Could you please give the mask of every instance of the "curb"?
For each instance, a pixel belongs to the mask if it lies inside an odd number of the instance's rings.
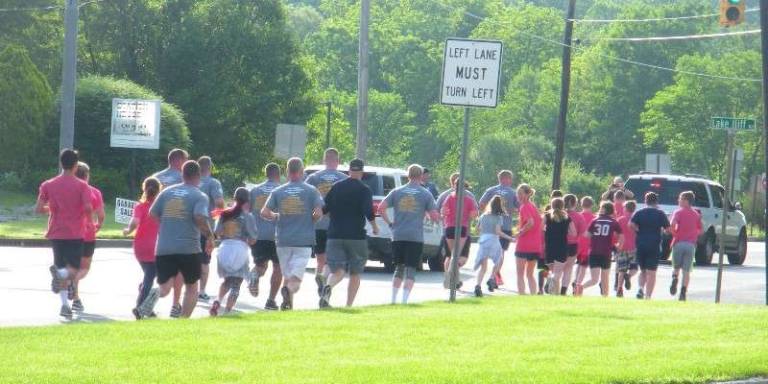
[[[46,247],[50,247],[50,241],[45,239],[0,239],[0,246],[9,247],[28,247],[33,248]],[[130,239],[121,240],[123,239],[110,240],[106,239],[104,240],[96,240],[96,246],[100,248],[132,248],[133,241]]]

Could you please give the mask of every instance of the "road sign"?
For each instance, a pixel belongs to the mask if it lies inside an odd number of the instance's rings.
[[[133,216],[134,207],[139,203],[128,199],[116,198],[115,209],[115,222],[122,224],[129,224]]]
[[[712,129],[737,130],[754,130],[756,125],[755,119],[740,118],[724,117],[712,117]]]
[[[276,136],[274,153],[275,157],[282,159],[288,159],[295,156],[300,158],[304,158],[307,139],[306,127],[303,125],[278,124],[276,128]]]
[[[140,100],[122,99],[114,98],[112,102],[111,137],[110,147],[155,149],[159,149],[160,136],[161,100]]]
[[[502,42],[498,41],[458,39],[446,39],[441,87],[441,104],[470,107],[486,107],[495,108],[498,103],[498,92],[500,88],[500,73],[502,58]]]
[[[645,170],[659,174],[671,174],[671,160],[670,155],[666,154],[646,154],[646,163]]]

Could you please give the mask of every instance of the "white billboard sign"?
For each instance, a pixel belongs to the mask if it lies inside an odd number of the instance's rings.
[[[275,157],[282,159],[287,159],[294,156],[304,159],[307,140],[306,126],[302,125],[278,124],[276,128],[275,152],[274,153]]]
[[[160,131],[161,101],[157,100],[140,100],[122,99],[114,98],[112,102],[111,137],[110,143],[111,147],[152,149],[158,149],[160,142]]]
[[[502,58],[502,42],[498,41],[455,39],[447,39],[445,47],[440,99],[442,104],[458,106],[495,108],[498,103],[498,95],[500,87],[500,73]]]

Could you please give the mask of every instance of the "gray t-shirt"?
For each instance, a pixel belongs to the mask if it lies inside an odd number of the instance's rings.
[[[516,190],[514,188],[502,185],[497,185],[487,189],[479,201],[481,207],[488,204],[495,195],[501,196],[502,200],[502,205],[509,215],[503,215],[502,230],[509,231],[512,227],[512,218],[511,213],[512,209],[518,209],[519,205],[516,194]]]
[[[289,182],[273,190],[266,203],[267,208],[280,215],[276,223],[276,242],[278,247],[306,247],[315,245],[315,229],[312,215],[314,208],[321,208],[323,204],[322,197],[316,188],[304,182]]]
[[[392,229],[392,241],[402,241],[423,242],[423,231],[425,214],[430,211],[436,210],[435,202],[431,193],[420,185],[409,183],[392,191],[386,196],[385,201],[388,207],[392,207],[394,211],[394,218]]]
[[[485,234],[496,235],[496,227],[502,224],[502,217],[498,215],[490,214],[486,213],[481,216],[479,220],[479,226],[481,234]]]
[[[250,199],[251,211],[255,219],[257,232],[257,240],[271,241],[275,241],[275,223],[272,221],[268,221],[261,217],[260,213],[268,198],[275,188],[279,187],[279,183],[267,180],[263,183],[255,186],[250,192]]]
[[[164,189],[172,185],[181,184],[183,180],[181,171],[171,168],[167,168],[152,175],[152,177],[157,178]]]
[[[254,217],[250,212],[242,212],[237,217],[228,220],[224,223],[220,217],[216,223],[215,231],[219,239],[224,240],[240,240],[246,242],[250,240],[256,240],[257,236]]]
[[[327,194],[336,182],[346,179],[348,176],[343,173],[336,170],[322,170],[312,174],[306,179],[306,183],[315,187],[324,199]],[[329,215],[325,215],[315,224],[315,228],[319,230],[327,230],[329,226]]]
[[[156,251],[157,256],[176,254],[197,254],[202,252],[200,241],[201,234],[195,222],[194,216],[209,217],[207,196],[196,187],[185,184],[178,184],[163,190],[158,196],[150,209],[150,213],[159,218],[159,231],[157,240]]]
[[[216,208],[215,203],[216,200],[223,199],[223,189],[221,184],[219,180],[210,176],[206,176],[201,178],[200,185],[200,190],[205,193],[208,198],[209,206],[209,213],[213,211]],[[211,217],[208,222],[213,226],[214,222]]]
[[[448,198],[453,191],[452,189],[448,189],[440,194],[437,200],[436,205],[436,210],[441,211],[446,199]],[[471,198],[475,201],[475,206],[477,206],[477,203],[476,198],[473,193],[468,190],[465,189],[465,196],[467,196]]]

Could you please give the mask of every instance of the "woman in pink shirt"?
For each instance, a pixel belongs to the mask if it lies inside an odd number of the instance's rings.
[[[672,241],[673,265],[674,269],[669,293],[673,296],[677,294],[678,277],[681,269],[683,270],[683,279],[679,297],[679,301],[685,301],[694,259],[695,251],[698,238],[702,231],[702,227],[700,214],[691,207],[696,195],[691,191],[687,191],[680,194],[678,202],[680,208],[673,213],[672,220],[670,226],[673,238]]]
[[[574,286],[583,284],[588,269],[589,271],[589,256],[591,244],[590,238],[585,235],[578,238],[578,252],[577,261],[576,280]],[[592,210],[595,201],[589,196],[584,196],[581,201],[581,215],[587,227],[596,217]]]
[[[576,210],[578,204],[578,200],[576,196],[572,194],[567,194],[564,199],[568,215],[577,230],[574,236],[568,236],[568,256],[564,267],[560,294],[565,295],[573,277],[573,270],[579,251],[578,247],[580,238],[584,236],[588,224],[581,213]]]
[[[519,214],[518,234],[515,252],[516,260],[517,283],[518,293],[524,296],[525,292],[525,283],[527,279],[530,294],[536,295],[537,286],[534,276],[534,270],[542,253],[543,233],[541,216],[536,205],[531,201],[536,191],[527,184],[520,184],[517,190],[517,197],[520,205]]]
[[[455,189],[446,199],[442,207],[443,220],[445,231],[444,233],[448,247],[449,253],[445,259],[444,266],[444,286],[447,290],[450,286],[450,265],[455,243],[456,222],[456,218],[458,211],[458,200]],[[469,223],[478,216],[478,209],[473,198],[464,193],[461,220],[460,236],[458,249],[462,250],[467,240]],[[462,255],[458,260],[458,266],[461,267],[466,263],[468,258]],[[459,281],[456,288],[460,288],[461,282]],[[458,281],[458,276],[455,280]]]
[[[85,162],[79,162],[75,173],[76,177],[82,180],[88,185],[91,195],[92,215],[87,216],[84,223],[85,231],[83,246],[83,254],[81,260],[81,267],[69,288],[70,294],[72,301],[72,309],[79,312],[85,311],[79,295],[79,282],[88,275],[95,250],[96,235],[105,221],[105,216],[104,205],[101,191],[90,184],[90,167]]]
[[[128,227],[123,230],[123,234],[127,236],[135,230],[136,232],[134,239],[133,247],[135,255],[144,273],[144,277],[142,282],[139,287],[139,293],[136,306],[132,311],[137,320],[141,319],[138,307],[144,300],[149,293],[152,287],[156,276],[155,253],[155,249],[159,226],[158,221],[149,214],[149,210],[160,191],[162,185],[155,177],[151,177],[144,180],[143,187],[143,194],[140,203],[134,207],[133,218]]]

